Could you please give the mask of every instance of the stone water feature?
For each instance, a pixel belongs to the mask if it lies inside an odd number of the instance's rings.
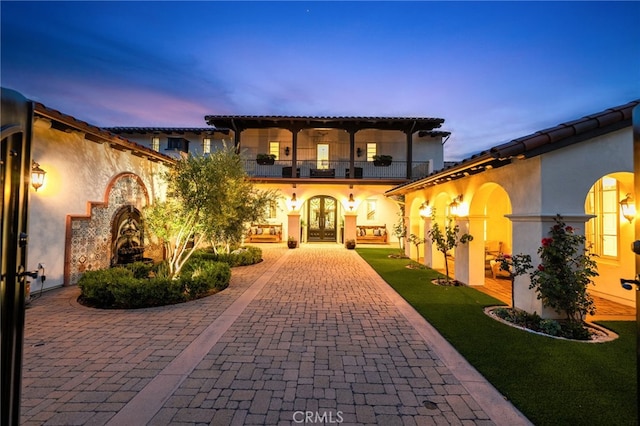
[[[132,206],[125,206],[116,213],[113,223],[112,230],[112,265],[126,264],[144,260],[144,238],[140,211]]]

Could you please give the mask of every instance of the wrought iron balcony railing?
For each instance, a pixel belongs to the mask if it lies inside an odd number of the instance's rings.
[[[245,160],[245,169],[251,177],[278,178],[350,178],[350,161],[327,161],[320,164],[315,160],[307,161],[298,161],[296,165],[297,172],[293,173],[292,161],[280,160],[271,165],[265,165],[257,164],[256,160]],[[407,161],[394,161],[388,166],[375,166],[373,162],[361,161],[354,162],[354,179],[413,179],[426,176],[429,172],[429,162],[412,162],[409,174],[407,168]]]

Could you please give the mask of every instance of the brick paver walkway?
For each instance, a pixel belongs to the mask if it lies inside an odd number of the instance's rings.
[[[217,295],[181,305],[133,311],[101,311],[83,307],[74,302],[79,290],[70,287],[45,294],[28,308],[25,347],[22,417],[23,424],[162,425],[191,424],[236,425],[249,424],[285,425],[314,423],[339,424],[419,425],[442,424],[527,424],[526,420],[491,387],[354,252],[337,245],[307,245],[291,251],[282,245],[264,245],[265,262],[248,267],[234,268],[231,286]]]

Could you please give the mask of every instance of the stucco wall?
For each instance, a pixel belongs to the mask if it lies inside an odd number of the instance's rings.
[[[84,134],[75,132],[66,132],[50,129],[47,122],[37,119],[34,127],[32,156],[46,172],[45,183],[37,192],[30,188],[29,235],[29,269],[36,269],[39,263],[45,264],[47,279],[44,284],[45,289],[60,286],[63,282],[65,247],[66,221],[68,215],[87,215],[88,202],[104,202],[108,184],[120,173],[129,172],[139,176],[151,200],[157,197],[164,197],[164,187],[160,175],[167,168],[163,164],[150,161],[127,152],[115,150],[107,143],[100,144],[84,139]],[[38,291],[41,287],[39,283],[32,283],[32,291]]]
[[[511,240],[513,245],[505,247],[505,252],[530,254],[536,265],[538,248],[542,237],[546,236],[556,214],[564,215],[567,223],[584,232],[584,221],[588,219],[584,210],[586,196],[592,185],[603,176],[611,174],[619,180],[621,193],[633,192],[633,158],[632,131],[630,127],[528,159],[514,159],[509,165],[432,187],[406,193],[406,200],[410,210],[411,229],[420,229],[417,206],[427,199],[441,216],[454,197],[461,193],[469,206],[469,222],[475,238],[483,236],[482,227],[473,223],[481,223],[485,218],[492,217],[487,223],[486,240],[500,239]],[[633,292],[624,291],[619,284],[620,277],[632,277],[634,273],[634,255],[628,248],[633,238],[633,228],[624,220],[620,220],[619,259],[598,259],[600,276],[595,279],[596,286],[589,287],[591,292],[632,306],[634,296]],[[533,291],[529,290],[527,277],[519,277],[516,282],[516,305],[524,309],[542,311]],[[483,275],[472,272],[479,269],[479,256],[470,256],[469,275],[473,280],[468,284],[478,284]],[[491,185],[498,185],[507,195],[491,200]],[[505,223],[503,219],[494,217],[502,211],[509,215],[512,230],[504,232]],[[484,250],[475,239],[470,250]],[[511,212],[507,211],[510,202]]]
[[[376,185],[360,185],[350,189],[348,185],[314,184],[297,184],[295,189],[289,184],[257,184],[258,189],[278,189],[282,197],[277,214],[277,218],[268,220],[267,223],[283,224],[283,235],[287,235],[291,232],[288,228],[289,203],[293,193],[295,193],[298,204],[297,212],[301,214],[299,218],[307,223],[307,208],[306,203],[313,197],[322,195],[334,197],[338,201],[337,227],[340,228],[344,214],[349,211],[347,202],[350,194],[353,194],[355,202],[354,210],[357,214],[356,225],[386,225],[388,233],[388,243],[397,245],[397,239],[392,236],[393,226],[398,220],[399,207],[396,203],[384,196],[384,192],[392,186]],[[367,219],[367,200],[375,200],[377,207],[375,219]],[[338,233],[338,242],[340,237]]]
[[[554,214],[559,212],[583,214],[585,199],[590,188],[600,178],[608,174],[616,172],[633,172],[633,155],[632,132],[631,127],[591,139],[587,141],[542,155],[541,172],[542,184],[544,188],[542,203],[542,213]]]

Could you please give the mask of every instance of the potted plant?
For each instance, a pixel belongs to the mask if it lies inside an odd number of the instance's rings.
[[[287,242],[289,249],[295,249],[297,246],[297,241],[294,236],[289,236]]]
[[[385,167],[389,166],[392,162],[392,156],[390,155],[375,155],[374,154],[373,159],[374,166],[381,166]]]
[[[275,161],[275,157],[277,157],[273,154],[257,154],[256,161],[258,164],[263,165],[273,165]]]
[[[353,239],[347,239],[345,243],[346,248],[351,250],[356,248],[356,241]]]

